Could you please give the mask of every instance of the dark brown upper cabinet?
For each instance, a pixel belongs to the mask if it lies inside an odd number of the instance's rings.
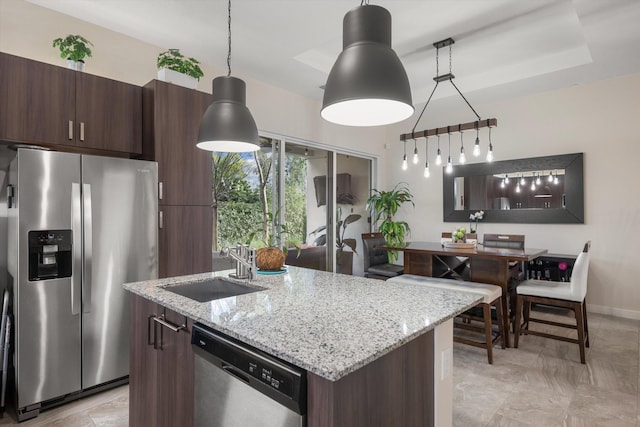
[[[210,94],[188,89],[169,83],[153,80],[143,87],[143,126],[144,158],[158,162],[158,174],[162,187],[160,198],[160,205],[179,205],[212,206],[212,163],[211,152],[201,150],[196,147],[199,124],[202,116],[213,99]]]
[[[134,155],[142,153],[142,96],[140,87],[51,65],[0,52],[0,140],[45,145],[58,145],[129,153]]]
[[[88,74],[76,72],[76,123],[77,132],[76,137],[77,145],[89,148],[125,152],[136,154],[142,154],[142,88],[137,86]]]

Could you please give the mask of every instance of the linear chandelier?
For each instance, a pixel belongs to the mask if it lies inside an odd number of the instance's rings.
[[[452,72],[452,51],[451,47],[455,42],[451,37],[432,44],[436,49],[436,75],[433,79],[436,83],[411,132],[400,135],[400,139],[405,145],[403,164],[403,170],[406,170],[406,142],[409,138],[414,140],[414,146],[413,163],[418,163],[418,152],[416,139],[426,138],[425,151],[425,164],[424,175],[427,179],[430,175],[428,156],[428,137],[436,136],[438,141],[436,163],[441,166],[442,162],[440,143],[440,136],[448,135],[448,155],[445,170],[448,174],[452,170],[451,151],[451,133],[460,133],[460,148],[459,163],[466,163],[466,157],[464,149],[463,131],[473,130],[477,133],[472,153],[474,157],[479,157],[481,153],[479,132],[481,128],[488,128],[489,147],[486,156],[487,163],[493,161],[493,145],[491,139],[491,127],[497,127],[497,118],[482,119],[453,81],[455,77]],[[474,121],[416,131],[417,126],[440,83],[448,80],[478,119]],[[441,75],[439,71],[439,49],[449,46],[449,72]]]

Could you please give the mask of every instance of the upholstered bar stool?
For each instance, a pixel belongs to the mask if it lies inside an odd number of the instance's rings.
[[[479,327],[475,325],[461,322],[454,322],[454,328],[467,330],[484,334],[484,341],[475,341],[469,338],[454,335],[453,340],[460,343],[486,349],[489,364],[493,364],[493,347],[499,340],[504,350],[505,344],[502,317],[502,306],[501,302],[502,294],[502,290],[499,286],[487,284],[457,280],[443,279],[424,276],[406,274],[387,280],[391,283],[397,283],[419,285],[439,289],[443,289],[452,290],[460,292],[468,292],[482,296],[482,300],[477,304],[483,309],[483,326]],[[492,306],[496,309],[498,334],[494,337],[493,334],[491,311]]]
[[[516,288],[517,298],[514,347],[518,347],[520,334],[529,334],[579,344],[581,364],[585,364],[585,346],[589,348],[589,339],[586,306],[587,281],[588,273],[590,241],[584,245],[583,250],[578,256],[573,268],[570,282],[561,282],[538,280],[527,280],[523,282]],[[575,313],[576,325],[531,317],[531,303],[570,309]],[[577,329],[577,339],[547,333],[530,329],[531,322],[573,329]],[[521,324],[521,315],[523,319]]]

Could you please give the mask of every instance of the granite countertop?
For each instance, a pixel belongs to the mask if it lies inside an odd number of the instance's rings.
[[[322,377],[334,381],[339,379],[425,333],[474,305],[481,297],[468,293],[426,288],[418,285],[390,284],[384,281],[288,266],[287,273],[276,275],[259,275],[251,284],[265,289],[258,292],[201,303],[166,290],[165,287],[207,280],[213,277],[227,277],[231,270],[125,284],[125,289],[164,306],[210,327]]]

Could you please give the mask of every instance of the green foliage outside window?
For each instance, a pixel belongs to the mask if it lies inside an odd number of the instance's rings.
[[[270,211],[273,180],[270,175],[271,167],[271,158],[262,152],[257,152],[255,156],[243,159],[238,153],[213,153],[213,180],[214,220],[217,226],[215,236],[218,248],[233,246],[239,243],[245,243],[253,231],[264,228],[264,212]],[[285,167],[285,221],[287,228],[285,247],[297,247],[305,241],[306,233],[306,159],[300,156],[287,156]],[[262,177],[257,180],[258,184],[250,184],[250,176]],[[263,203],[268,207],[263,209]],[[256,238],[256,243],[262,238]]]

